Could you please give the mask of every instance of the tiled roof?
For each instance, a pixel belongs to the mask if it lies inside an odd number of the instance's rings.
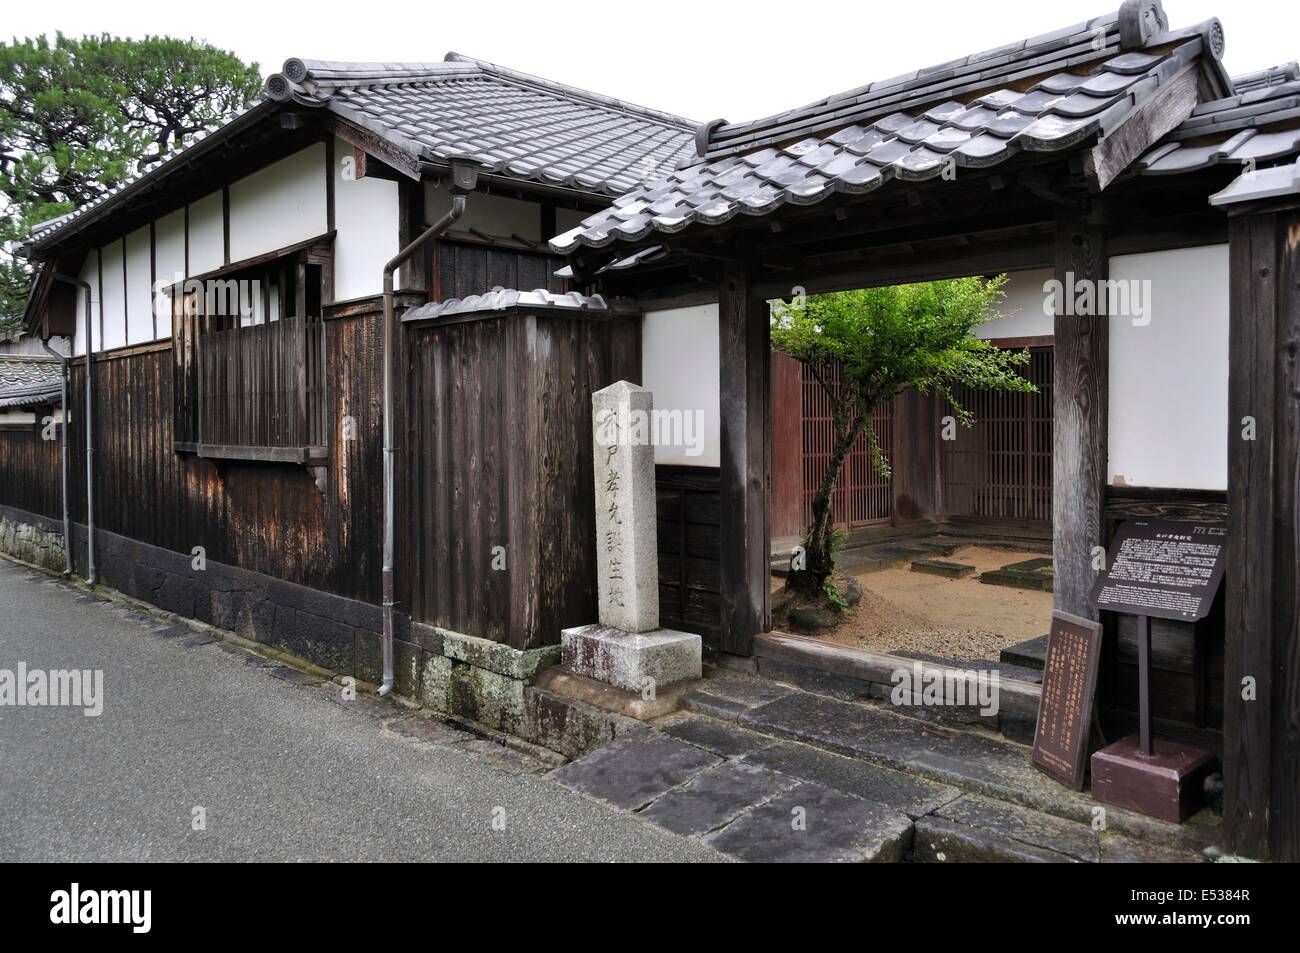
[[[1300,153],[1300,78],[1290,78],[1276,84],[1247,83],[1247,91],[1198,105],[1191,116],[1136,163],[1136,171],[1148,175],[1167,175],[1191,172],[1219,164],[1257,165],[1291,159]],[[1276,78],[1287,77],[1286,66],[1267,72]]]
[[[53,359],[23,357],[0,355],[0,408],[19,407],[55,403],[60,399],[60,363]]]
[[[33,228],[27,243],[41,245],[86,217],[108,214],[116,204],[156,186],[228,137],[289,102],[326,109],[364,128],[415,160],[473,159],[491,173],[605,195],[619,194],[672,169],[693,154],[693,121],[529,75],[450,52],[442,63],[342,63],[291,59],[266,81],[263,101],[246,109],[220,128],[199,136],[172,155],[91,203]]]
[[[361,64],[287,60],[283,72],[267,79],[266,94],[274,99],[322,107],[384,138],[415,158],[427,161],[470,159],[492,173],[590,192],[618,194],[670,171],[692,155],[695,122],[452,53],[443,62],[414,64]]]
[[[1260,169],[1243,173],[1227,187],[1210,198],[1211,205],[1222,206],[1300,195],[1300,159],[1292,164]]]
[[[642,239],[656,232],[671,234],[694,225],[720,225],[740,215],[765,216],[787,204],[810,205],[836,194],[861,195],[896,181],[922,181],[939,177],[954,168],[987,168],[1024,153],[1064,153],[1109,132],[1206,52],[1216,70],[1224,39],[1218,21],[1170,34],[1164,22],[1139,38],[1113,14],[1068,29],[869,86],[752,124],[703,126],[698,142],[705,160],[627,194],[550,243],[560,253]]]
[[[426,304],[408,311],[401,319],[405,322],[430,320],[436,318],[475,313],[502,311],[513,309],[608,312],[618,310],[618,306],[599,295],[585,296],[578,293],[558,294],[541,289],[526,291],[497,288],[488,293]]]

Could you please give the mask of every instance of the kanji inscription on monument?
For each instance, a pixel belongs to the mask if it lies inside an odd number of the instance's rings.
[[[622,380],[593,394],[593,423],[599,613],[600,623],[631,633],[648,632],[659,628],[657,529],[654,449],[649,432],[652,392]]]
[[[1173,620],[1196,621],[1205,617],[1210,611],[1223,576],[1225,565],[1226,524],[1221,522],[1187,522],[1167,520],[1130,520],[1119,526],[1107,557],[1107,563],[1092,593],[1093,604],[1100,609]]]
[[[1102,636],[1101,624],[1058,611],[1054,613],[1043,677],[1038,718],[1031,761],[1047,773],[1076,790],[1081,790],[1083,786]]]

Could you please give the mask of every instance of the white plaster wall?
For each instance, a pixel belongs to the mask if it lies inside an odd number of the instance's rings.
[[[317,143],[230,184],[229,189],[230,213],[230,261],[236,262],[319,236],[328,230],[326,183],[326,148],[324,143]]]
[[[127,342],[125,289],[123,269],[123,240],[119,240],[101,248],[102,266],[102,331],[96,330],[95,351],[106,350],[124,346]]]
[[[127,332],[127,344],[149,343],[155,339],[152,309],[151,279],[152,265],[151,257],[152,247],[149,225],[128,234],[125,239],[126,270]]]
[[[195,276],[220,268],[224,263],[224,230],[222,193],[217,191],[196,201],[189,206],[189,276]]]
[[[539,204],[491,194],[477,193],[469,197],[464,214],[453,228],[458,231],[467,231],[473,228],[493,237],[506,238],[516,235],[528,240],[537,241],[554,236],[541,236],[541,213]],[[450,193],[431,182],[426,184],[426,220],[432,222],[449,210],[451,203]]]
[[[1004,299],[998,309],[1004,318],[991,321],[974,330],[975,337],[982,339],[1007,338],[1052,335],[1054,331],[1053,318],[1044,311],[1044,302],[1049,298],[1043,289],[1044,283],[1054,279],[1053,268],[1008,273]]]
[[[655,463],[713,467],[720,465],[720,434],[718,305],[707,305],[647,312],[644,317],[642,337],[643,386],[653,391],[655,409],[703,412],[702,454],[689,456],[683,446],[656,446]]]
[[[98,287],[99,262],[97,249],[89,249],[79,275],[81,280],[89,283],[92,289],[90,294],[92,315],[95,333],[98,334],[98,318],[99,314]],[[86,351],[86,292],[78,286],[77,293],[76,316],[76,328],[73,345],[73,353],[84,355]]]
[[[1110,323],[1109,450],[1109,479],[1111,484],[1150,487],[1225,490],[1227,485],[1228,395],[1228,248],[1224,245],[1111,258],[1110,280],[1150,282],[1149,325],[1136,327],[1132,316],[1112,316]]]
[[[156,220],[154,237],[155,249],[155,281],[166,286],[173,285],[187,277],[185,273],[185,239],[184,210],[180,209]],[[172,333],[172,315],[170,306],[165,302],[160,309],[156,307],[157,334],[160,339],[170,338]]]
[[[399,205],[398,182],[372,177],[344,179],[342,158],[354,156],[353,146],[336,139],[336,163],[333,171],[335,198],[335,257],[334,293],[337,301],[380,294],[382,290],[382,271],[385,264],[398,253]]]

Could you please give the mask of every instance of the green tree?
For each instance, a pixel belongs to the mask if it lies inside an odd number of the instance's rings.
[[[1015,370],[1030,359],[1027,351],[1005,351],[971,335],[973,329],[999,316],[994,307],[1002,300],[1005,275],[994,279],[970,278],[874,288],[813,296],[790,303],[773,302],[772,347],[809,366],[830,402],[835,444],[826,472],[812,502],[812,521],[804,541],[806,567],[791,573],[787,586],[808,596],[822,593],[834,568],[832,501],[845,458],[859,439],[865,437],[873,466],[883,477],[891,474],[872,422],[874,409],[909,389],[941,392],[964,427],[974,422],[953,391],[957,385],[986,390],[1033,392],[1036,388]],[[835,363],[841,368],[837,379],[826,372]]]
[[[33,225],[87,204],[187,143],[199,132],[218,126],[258,95],[260,71],[229,53],[196,41],[153,36],[134,41],[105,35],[71,38],[58,34],[53,40],[43,37],[0,43],[0,232],[0,331],[20,320],[30,278],[28,267],[13,256],[14,244],[26,238]]]

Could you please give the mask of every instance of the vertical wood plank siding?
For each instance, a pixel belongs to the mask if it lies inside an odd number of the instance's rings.
[[[43,440],[39,420],[50,412],[48,408],[33,408],[37,416],[38,424],[28,426],[0,427],[0,503],[50,518],[62,519],[62,504],[60,488],[60,440]]]

